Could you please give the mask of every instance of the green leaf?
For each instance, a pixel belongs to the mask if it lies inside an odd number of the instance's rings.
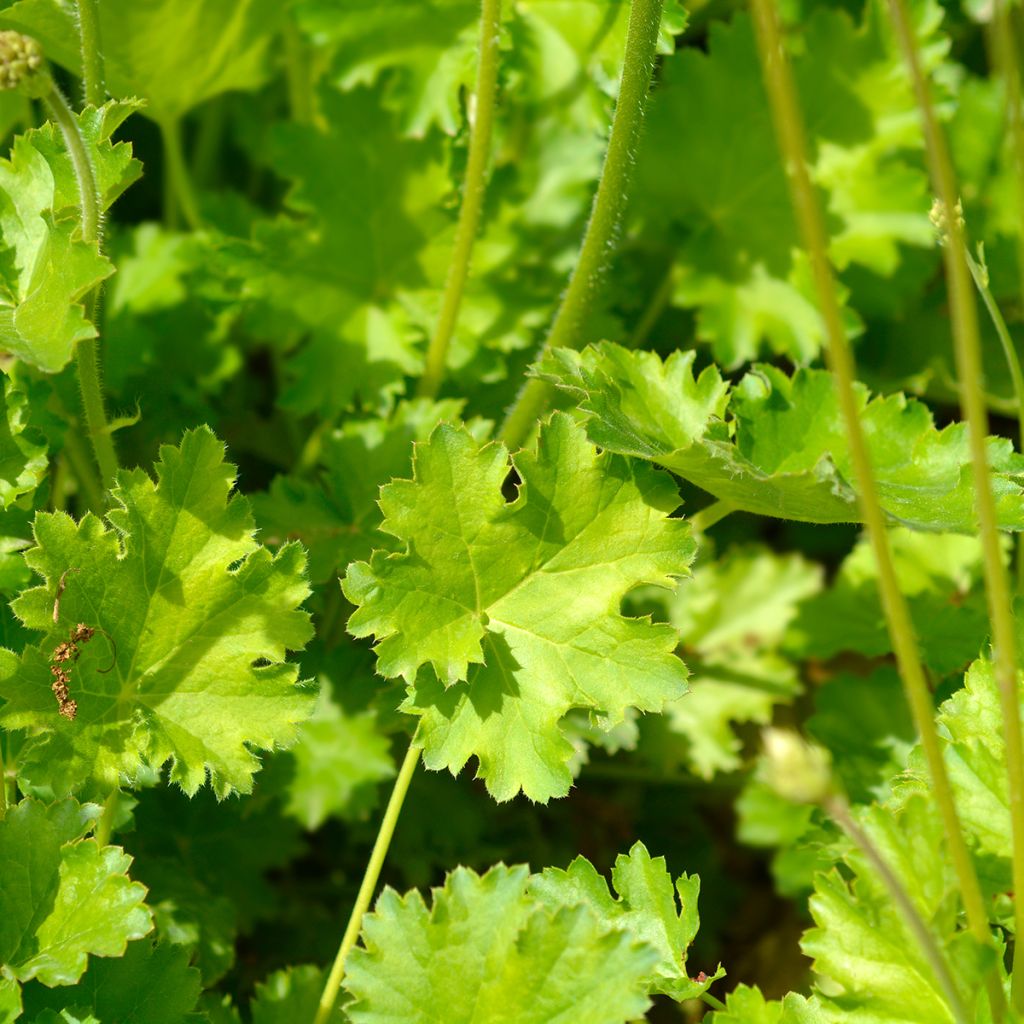
[[[346,1009],[353,1024],[375,1024],[386,1021],[426,1022],[436,1020],[442,1006],[446,1024],[485,1020],[513,1020],[520,1024],[621,1024],[643,1015],[649,1005],[645,983],[659,955],[624,929],[611,928],[584,904],[553,910],[528,898],[528,868],[497,866],[481,876],[463,867],[451,873],[428,909],[417,891],[402,897],[387,888],[363,923],[363,945],[349,956],[345,985],[354,1000]]]
[[[251,1006],[252,1024],[292,1024],[296,1022],[312,1021],[316,1014],[325,979],[324,972],[317,967],[306,965],[275,972],[256,986],[256,994]],[[340,1024],[347,1019],[339,1007],[329,1018],[330,1024]]]
[[[80,234],[80,197],[72,165],[56,125],[49,123],[16,138],[10,159],[0,161],[0,347],[48,373],[60,371],[71,358],[76,341],[94,337],[97,329],[87,320],[80,299],[114,269],[95,245],[82,241]],[[89,107],[76,117],[95,171],[103,210],[141,174],[141,165],[133,159],[128,143],[111,144],[110,137],[136,106],[111,102],[99,109]]]
[[[989,632],[988,614],[983,591],[980,542],[973,536],[921,534],[898,528],[888,532],[895,570],[907,603],[926,665],[941,677],[962,670],[977,655]],[[853,651],[873,658],[891,653],[892,647],[878,589],[876,564],[868,540],[864,537],[844,561],[829,591],[803,604],[789,640],[789,649],[803,656],[830,658],[842,651]]]
[[[745,985],[740,985],[725,998],[726,1010],[712,1012],[709,1018],[711,1024],[781,1024],[783,1011],[781,1003],[767,1001],[758,989]]]
[[[686,522],[667,518],[678,502],[670,480],[645,466],[595,451],[568,417],[557,413],[541,432],[538,448],[510,458],[501,444],[479,445],[466,429],[440,425],[426,444],[416,445],[413,480],[396,481],[382,489],[383,529],[407,544],[404,552],[376,552],[371,561],[352,564],[344,582],[345,595],[357,607],[348,624],[353,635],[377,637],[378,670],[387,677],[403,676],[411,690],[403,709],[421,717],[418,735],[428,767],[459,770],[473,754],[494,798],[505,801],[521,790],[533,800],[565,794],[572,780],[566,762],[573,751],[558,724],[571,707],[583,707],[605,714],[613,727],[629,707],[653,711],[684,691],[685,667],[672,653],[676,636],[670,627],[621,616],[618,609],[625,592],[642,582],[666,586],[686,572],[695,550]],[[501,490],[513,466],[521,481],[517,499],[509,504]]]
[[[34,1024],[62,1024],[69,1019],[65,1012],[57,1016],[53,1011],[70,1010],[85,1024],[95,1019],[103,1024],[202,1024],[202,1018],[192,1012],[198,999],[200,988],[199,973],[188,966],[187,954],[182,950],[146,941],[130,943],[125,955],[117,959],[91,960],[89,969],[78,984],[71,988],[49,989],[33,986],[25,989],[26,1018]]]
[[[49,465],[46,441],[31,423],[31,412],[28,397],[10,378],[5,378],[0,396],[0,509],[6,510],[21,497],[32,493],[45,479]]]
[[[801,947],[814,960],[814,971],[824,979],[820,984],[825,1019],[845,1020],[900,1024],[951,1024],[957,1019],[916,940],[893,904],[886,888],[858,851],[852,851],[844,858],[855,876],[849,882],[836,870],[819,876],[809,905],[816,927],[805,933]],[[986,999],[983,979],[992,962],[958,927],[959,890],[937,809],[926,798],[914,797],[897,814],[875,805],[863,813],[861,822],[952,964],[953,977],[970,1012]]]
[[[634,352],[607,342],[577,353],[562,349],[548,355],[538,372],[575,395],[586,418],[589,437],[607,450],[654,461],[740,509],[770,516],[822,523],[860,522],[848,444],[831,374],[820,370],[798,370],[791,378],[772,366],[758,366],[729,391],[713,365],[693,378],[694,353],[673,353],[664,363],[654,353]],[[966,426],[958,422],[938,431],[929,408],[900,394],[870,399],[866,388],[857,386],[858,404],[883,508],[891,522],[922,530],[976,533]],[[990,438],[987,447],[998,517],[1003,529],[1024,530],[1023,457],[1003,438]]]
[[[704,779],[740,767],[742,744],[733,727],[735,723],[768,723],[776,706],[790,701],[801,689],[796,666],[777,653],[799,602],[821,589],[821,570],[796,555],[779,556],[761,547],[738,547],[730,549],[721,560],[696,566],[692,578],[682,581],[674,594],[663,599],[671,623],[678,631],[685,652],[696,652],[697,660],[691,659],[690,693],[667,704],[662,717],[646,723],[642,751],[663,770],[673,770],[682,762]]]
[[[171,760],[170,779],[192,794],[209,778],[218,795],[250,790],[259,762],[253,751],[291,742],[313,698],[295,687],[297,668],[283,661],[287,650],[301,650],[310,635],[308,615],[298,609],[309,591],[304,576],[304,556],[298,545],[286,545],[275,557],[256,543],[248,504],[242,496],[229,497],[235,470],[224,462],[224,447],[207,428],[187,433],[179,448],[163,447],[155,482],[141,470],[121,472],[113,495],[118,506],[107,514],[112,529],[89,513],[78,523],[63,513],[39,513],[34,530],[37,544],[25,557],[45,582],[23,593],[13,606],[25,625],[46,635],[39,645],[27,648],[20,661],[7,651],[0,673],[0,722],[8,729],[27,729],[31,735],[21,754],[21,771],[37,785],[47,783],[60,794],[84,786],[107,790]],[[47,664],[57,644],[67,640],[75,622],[98,630],[71,666],[71,695],[79,706],[74,722],[58,715]],[[54,623],[55,598],[62,578],[65,586]]]
[[[584,857],[577,857],[565,871],[549,868],[531,880],[529,891],[552,909],[581,903],[589,907],[604,920],[626,928],[658,952],[658,959],[649,982],[651,992],[670,996],[678,1001],[696,998],[726,972],[720,968],[711,977],[706,974],[699,981],[689,978],[686,965],[687,951],[699,928],[697,905],[700,888],[700,878],[681,875],[673,885],[663,857],[651,858],[643,843],[637,842],[627,855],[618,856],[611,876],[618,896],[613,899],[606,881]]]
[[[267,52],[284,15],[281,5],[271,0],[154,0],[141,4],[133,0],[106,0],[98,8],[107,88],[117,97],[141,97],[147,101],[149,115],[158,121],[177,119],[205,100],[230,90],[255,89],[267,78]],[[58,0],[20,0],[0,13],[0,24],[27,33],[39,41],[48,57],[80,75],[81,53],[74,12]]]
[[[372,710],[350,713],[332,697],[332,681],[325,675],[320,675],[320,699],[310,719],[300,726],[298,741],[289,753],[293,769],[287,785],[285,810],[308,830],[315,830],[331,816],[351,820],[365,815],[376,793],[378,784],[394,776],[395,770],[388,738],[381,732],[377,713]]]
[[[368,558],[375,547],[385,546],[390,539],[379,531],[381,515],[377,500],[381,485],[410,472],[413,441],[425,441],[438,423],[458,421],[464,403],[452,400],[438,402],[416,399],[400,403],[388,419],[348,420],[323,440],[320,477],[316,482],[296,476],[277,476],[267,493],[253,496],[253,508],[265,542],[274,545],[292,537],[301,540],[309,551],[312,582],[324,582],[352,561]],[[483,440],[489,424],[475,419],[469,426],[474,435]]]
[[[73,985],[85,972],[89,956],[112,957],[123,955],[128,941],[145,935],[152,927],[152,916],[143,903],[147,890],[126,876],[132,859],[115,846],[100,847],[94,839],[82,838],[93,826],[95,809],[69,800],[48,807],[28,798],[10,809],[0,823],[0,970],[9,981],[25,982],[35,979],[47,986]]]

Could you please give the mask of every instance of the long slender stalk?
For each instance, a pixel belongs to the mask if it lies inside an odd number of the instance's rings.
[[[104,103],[106,96],[104,63],[99,19],[98,0],[77,0],[78,25],[81,49],[85,103],[98,107]]]
[[[996,507],[989,474],[987,445],[988,417],[982,381],[981,351],[976,302],[968,264],[963,227],[957,214],[958,190],[952,161],[932,103],[929,83],[922,68],[917,41],[904,0],[889,0],[895,30],[909,70],[922,119],[930,174],[935,191],[946,212],[948,243],[943,248],[953,325],[953,337],[958,375],[962,383],[961,406],[968,430],[987,597],[993,639],[995,670],[1003,713],[1013,849],[1012,874],[1015,892],[1024,893],[1024,743],[1022,739],[1018,687],[1016,633],[1008,577],[1003,563]],[[1015,945],[1011,996],[1015,1009],[1024,1011],[1024,941]],[[1024,935],[1024,899],[1015,900],[1015,926],[1017,935]]]
[[[174,202],[180,209],[188,226],[194,230],[202,228],[202,222],[191,181],[190,172],[184,157],[181,134],[181,121],[175,117],[159,121],[159,127],[164,148],[165,197],[173,197]]]
[[[292,120],[300,124],[312,124],[315,113],[314,91],[311,56],[300,32],[293,19],[289,18],[284,29],[285,56],[286,62],[285,71],[290,115]]]
[[[427,351],[425,368],[418,387],[418,395],[431,398],[436,396],[443,378],[449,345],[456,326],[480,221],[485,194],[495,111],[499,62],[499,39],[501,19],[501,0],[482,0],[478,65],[468,157],[454,248],[446,279],[439,317]]]
[[[792,73],[783,51],[774,0],[752,0],[760,54],[778,143],[787,166],[791,197],[811,264],[828,340],[827,358],[835,380],[856,479],[859,505],[878,568],[879,584],[888,628],[904,689],[925,756],[971,930],[980,942],[991,946],[991,935],[980,886],[961,828],[934,721],[934,709],[911,619],[896,575],[888,532],[854,391],[855,367],[843,326],[835,282],[827,253],[827,236],[822,215],[809,173],[803,122]],[[990,978],[990,999],[998,1019],[1003,995],[993,972]]]
[[[106,414],[101,381],[97,339],[85,339],[77,343],[75,351],[76,366],[88,433],[105,488],[109,489],[113,484],[118,464]],[[49,111],[61,130],[75,173],[80,195],[83,241],[99,245],[100,240],[100,203],[91,161],[74,115],[62,93],[54,85],[45,99]]]
[[[1001,312],[990,289],[987,269],[972,256],[969,250],[965,250],[965,256],[972,278],[981,297],[998,336],[1010,375],[1017,411],[1018,435],[1018,449],[1024,452],[1024,373],[1013,341]]]
[[[544,346],[545,351],[559,347],[579,347],[583,340],[583,328],[613,250],[617,232],[625,207],[651,79],[664,0],[632,0],[627,31],[623,72],[603,168],[579,256]],[[501,440],[513,448],[520,446],[550,402],[551,385],[539,379],[532,379],[523,388],[512,407],[500,432]]]
[[[1008,0],[994,0],[991,41],[998,68],[1003,78],[1006,109],[1006,121],[1013,152],[1018,215],[1021,221],[1018,237],[1018,267],[1020,300],[1024,305],[1024,106],[1022,102],[1020,68],[1016,36]]]
[[[836,796],[826,802],[825,809],[861,851],[878,875],[894,904],[910,930],[941,988],[958,1024],[967,1024],[970,1020],[946,960],[933,935],[921,917],[902,884],[889,867],[881,853],[870,837],[853,819],[846,801]]]
[[[0,736],[0,821],[3,821],[6,815],[8,806],[7,787],[6,744],[3,736]]]
[[[336,957],[322,993],[313,1024],[327,1024],[334,1008],[345,972],[347,956],[358,940],[363,918],[371,903],[383,865],[410,783],[420,759],[420,749],[410,743],[391,794],[386,810]]]

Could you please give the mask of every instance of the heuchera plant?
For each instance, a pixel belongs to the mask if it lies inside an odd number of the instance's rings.
[[[1024,18],[1008,1],[869,0],[684,6],[659,0],[4,0],[0,23],[0,333],[0,1024],[613,1024],[703,1019],[712,1024],[1010,1024],[1024,1017],[1024,782],[1018,596],[1024,583],[1024,381],[1017,352],[1024,327]]]

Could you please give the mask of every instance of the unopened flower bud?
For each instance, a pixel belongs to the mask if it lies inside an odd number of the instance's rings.
[[[30,95],[40,97],[48,92],[49,84],[42,50],[35,40],[16,31],[5,30],[0,32],[0,89],[10,90],[26,86]]]
[[[949,239],[950,220],[946,206],[941,199],[935,197],[929,214],[929,218],[937,233],[940,245],[946,245]],[[960,230],[964,229],[965,223],[963,212],[962,201],[958,199],[954,209],[955,221]]]
[[[777,794],[788,800],[798,803],[816,804],[824,801],[834,793],[830,757],[827,750],[819,746],[810,744],[795,732],[776,728],[766,728],[762,734],[764,746],[763,779]]]

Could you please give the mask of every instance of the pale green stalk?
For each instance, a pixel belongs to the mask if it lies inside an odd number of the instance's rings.
[[[904,0],[889,0],[893,21],[913,85],[923,124],[930,175],[936,193],[946,212],[948,243],[943,248],[952,319],[957,370],[961,383],[961,407],[968,429],[987,598],[993,640],[995,669],[1003,716],[1013,850],[1012,873],[1014,892],[1024,893],[1024,745],[1022,741],[1018,687],[1016,634],[1009,583],[1003,560],[995,501],[990,481],[987,446],[988,416],[982,381],[981,347],[976,304],[962,225],[957,214],[958,190],[952,161],[932,103],[929,83],[922,69],[917,40]],[[1024,942],[1015,944],[1012,1001],[1016,1010],[1024,1010]],[[1024,899],[1014,900],[1015,934],[1024,935]]]
[[[970,1024],[971,1019],[965,1008],[946,960],[933,934],[924,922],[902,884],[889,867],[881,853],[869,836],[853,819],[846,801],[838,797],[831,797],[824,805],[827,812],[862,852],[881,880],[891,899],[910,930],[941,988],[956,1021],[960,1024]]]
[[[105,102],[106,94],[103,56],[99,17],[99,0],[77,0],[78,23],[81,51],[85,103],[98,107]]]
[[[334,1008],[344,976],[347,957],[358,940],[364,916],[373,898],[386,855],[410,784],[420,758],[420,749],[410,743],[391,794],[385,813],[337,954],[320,999],[313,1024],[327,1024]]]
[[[300,124],[312,124],[315,114],[313,77],[311,55],[300,32],[293,19],[289,18],[284,29],[284,34],[286,65],[286,79],[291,119]]]
[[[620,222],[624,212],[652,74],[664,0],[632,0],[628,24],[623,72],[603,168],[579,256],[544,346],[544,352],[559,347],[579,348],[584,339],[583,328],[613,251]],[[509,412],[500,432],[500,439],[510,448],[520,447],[550,402],[552,386],[536,377],[525,385]]]
[[[418,387],[418,395],[434,399],[443,380],[448,349],[456,327],[465,286],[470,270],[472,254],[479,228],[486,187],[495,112],[499,63],[499,41],[501,21],[501,0],[482,0],[477,78],[472,109],[472,124],[461,206],[456,231],[454,248],[446,279],[438,320],[427,351],[425,368]]]
[[[690,523],[692,530],[696,533],[704,532],[736,510],[735,505],[725,500],[718,500],[691,516]]]
[[[190,173],[184,157],[181,133],[181,123],[179,118],[165,118],[158,122],[164,147],[165,205],[173,210],[173,203],[179,207],[189,228],[196,231],[202,227],[202,221],[192,185]]]
[[[76,365],[87,429],[105,489],[109,489],[113,484],[118,464],[106,414],[101,381],[98,344],[94,338],[78,341],[75,350]],[[93,170],[86,147],[73,113],[58,88],[54,85],[45,99],[49,111],[61,130],[74,170],[80,194],[82,221],[82,237],[85,242],[100,245],[100,203]]]
[[[103,846],[109,845],[112,836],[113,826],[118,804],[119,790],[116,788],[111,791],[103,805],[102,813],[95,829],[94,836],[98,845]]]
[[[784,53],[773,0],[752,0],[760,54],[779,148],[786,164],[793,205],[811,265],[828,341],[826,356],[835,381],[849,444],[860,509],[878,569],[880,591],[890,636],[904,690],[924,753],[971,930],[978,941],[991,946],[991,936],[980,886],[961,828],[934,721],[934,708],[910,615],[896,575],[885,515],[882,509],[854,389],[855,367],[842,321],[837,290],[827,252],[828,241],[821,209],[809,174],[802,114],[791,70]],[[994,972],[990,977],[990,999],[998,1017],[1002,996]]]

